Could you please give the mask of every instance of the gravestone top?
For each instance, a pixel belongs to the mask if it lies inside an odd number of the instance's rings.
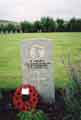
[[[42,97],[46,102],[54,102],[55,100],[55,93],[53,77],[53,66],[52,59],[53,61],[52,53],[53,49],[52,45],[51,40],[35,39],[37,40],[31,40],[23,41],[22,44],[22,61],[23,65],[22,63],[23,73],[23,84],[30,84],[36,87],[36,88]]]

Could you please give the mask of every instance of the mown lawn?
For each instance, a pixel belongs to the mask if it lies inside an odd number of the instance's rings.
[[[54,76],[53,78],[57,87],[62,87],[66,86],[69,81],[68,73],[63,63],[63,59],[64,60],[66,65],[68,60],[67,61],[69,54],[71,57],[71,61],[74,63],[80,62],[81,60],[81,33],[31,33],[27,34],[12,34],[0,35],[0,87],[3,88],[13,88],[19,86],[21,83],[22,85],[22,75],[21,58],[21,41],[24,40],[34,38],[45,38],[52,39],[52,40],[54,47],[53,51],[54,67],[53,65],[54,71]]]

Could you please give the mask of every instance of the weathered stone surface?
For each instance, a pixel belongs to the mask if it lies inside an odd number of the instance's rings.
[[[23,73],[23,81],[24,85],[25,83],[29,84],[34,85],[44,100],[48,102],[54,102],[55,98],[55,93],[53,77],[54,76],[53,73],[53,63],[52,59],[53,61],[52,54],[52,44],[50,40],[41,40],[37,39],[39,40],[30,40],[22,42],[22,61],[23,65],[22,63]]]

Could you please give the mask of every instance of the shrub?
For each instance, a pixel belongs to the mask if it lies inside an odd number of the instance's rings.
[[[81,73],[80,68],[80,64],[81,63],[77,64],[74,65],[69,62],[68,63],[68,70],[70,78],[72,81],[72,85],[69,86],[69,84],[66,88],[66,93],[64,98],[65,102],[65,108],[64,119],[62,120],[81,120]]]
[[[20,112],[17,117],[18,119],[19,120],[47,120],[47,118],[44,112],[39,110],[40,111],[34,111],[24,112]]]

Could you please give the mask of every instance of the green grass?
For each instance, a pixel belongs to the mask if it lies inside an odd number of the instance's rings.
[[[69,81],[68,73],[67,72],[63,64],[62,63],[62,59],[64,58],[66,65],[67,63],[68,50],[69,51],[70,51],[72,57],[72,61],[73,63],[80,62],[81,58],[81,33],[35,33],[31,34],[12,34],[0,35],[0,87],[3,88],[13,88],[19,86],[21,83],[22,85],[22,75],[21,58],[20,52],[21,48],[21,41],[25,39],[38,38],[46,38],[54,40],[52,41],[54,46],[53,54],[54,62],[54,75],[55,85],[59,87],[64,87]]]

